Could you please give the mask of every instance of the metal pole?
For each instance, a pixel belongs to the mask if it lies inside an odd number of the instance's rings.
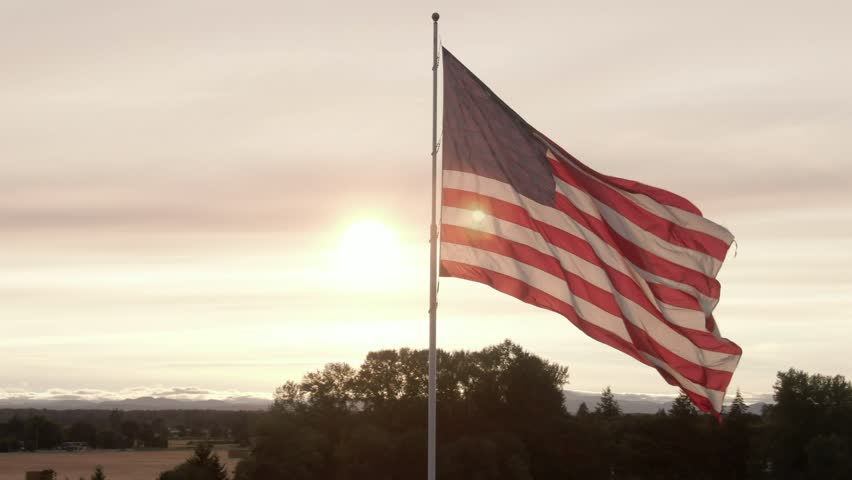
[[[433,27],[433,67],[432,138],[432,180],[430,246],[430,284],[429,333],[429,373],[428,396],[428,433],[427,462],[428,480],[436,480],[436,391],[437,369],[436,334],[437,293],[437,252],[438,230],[436,219],[437,146],[437,85],[438,63],[438,25],[439,13],[432,13]]]

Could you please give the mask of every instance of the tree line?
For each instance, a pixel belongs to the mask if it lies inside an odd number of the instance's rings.
[[[27,450],[52,449],[59,447],[65,442],[80,442],[91,448],[110,449],[133,448],[168,448],[168,438],[201,438],[226,439],[244,445],[248,444],[250,424],[261,412],[241,412],[202,410],[176,410],[142,411],[2,409],[0,413],[0,452]]]
[[[438,352],[438,477],[443,480],[638,479],[852,479],[852,385],[841,376],[813,375],[793,369],[778,373],[774,389],[775,404],[765,408],[763,415],[751,414],[738,391],[724,414],[723,423],[698,411],[682,393],[669,409],[653,415],[624,414],[610,389],[605,389],[596,405],[581,405],[576,412],[566,412],[562,390],[568,379],[568,369],[532,354],[508,341],[477,351]],[[427,350],[400,349],[370,352],[359,368],[335,362],[277,389],[273,406],[254,424],[251,456],[238,464],[233,480],[287,479],[292,480],[382,480],[424,478],[426,474],[426,434]]]

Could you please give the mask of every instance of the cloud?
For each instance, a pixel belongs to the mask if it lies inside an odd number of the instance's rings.
[[[55,388],[39,391],[30,391],[13,388],[0,389],[0,401],[16,402],[37,401],[76,401],[95,402],[116,401],[141,398],[145,397],[178,400],[202,401],[207,400],[233,401],[256,400],[270,400],[270,394],[266,392],[245,392],[233,390],[220,390],[206,389],[193,386],[181,386],[167,387],[159,385],[152,386],[138,386],[115,390],[89,389],[67,389]]]

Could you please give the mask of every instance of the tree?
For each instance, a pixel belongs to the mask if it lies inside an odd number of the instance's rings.
[[[50,449],[59,445],[62,441],[62,430],[60,426],[42,415],[35,415],[27,419],[24,426],[24,438],[28,448],[32,450],[43,449]]]
[[[276,390],[274,405],[256,425],[253,448],[250,456],[239,463],[234,480],[264,480],[278,478],[293,480],[337,480],[419,478],[425,475],[425,421],[428,372],[428,350],[399,349],[370,352],[358,371],[345,364],[329,364],[323,369],[305,375],[300,383],[288,382]],[[564,478],[568,468],[564,460],[565,444],[559,433],[560,421],[567,419],[562,388],[568,377],[568,368],[540,358],[508,340],[478,351],[438,351],[439,447],[451,460],[442,460],[442,478],[493,478],[519,480],[538,478]]]
[[[321,370],[309,373],[304,376],[300,386],[302,391],[306,393],[309,404],[341,409],[349,409],[354,399],[353,388],[357,373],[348,363],[329,363]]]
[[[738,417],[749,413],[747,405],[746,405],[739,389],[737,389],[734,399],[728,411],[728,417]]]
[[[698,415],[698,411],[689,398],[682,390],[681,392],[674,401],[669,411],[669,414],[677,418],[685,418]]]
[[[595,408],[595,414],[609,418],[620,416],[622,412],[619,403],[615,399],[610,386],[607,386],[602,392],[601,397]]]
[[[589,411],[588,407],[585,402],[582,402],[578,408],[576,415],[579,417],[584,417],[588,415]]]
[[[277,388],[274,394],[273,404],[272,408],[285,411],[293,411],[305,405],[307,392],[303,391],[301,384],[293,381],[287,381],[281,386]]]
[[[814,479],[835,480],[840,480],[852,478],[852,452],[848,438],[833,433],[832,435],[818,435],[811,440],[806,447],[806,452],[808,463],[809,476]]]
[[[402,395],[404,382],[400,366],[400,354],[395,350],[380,350],[382,351],[369,352],[359,371],[354,385],[354,389],[358,397],[367,409],[377,409],[394,400],[398,399]]]
[[[121,440],[116,432],[109,430],[102,430],[97,433],[96,446],[97,448],[108,449],[112,449],[121,447]]]
[[[112,430],[116,432],[120,431],[121,424],[124,416],[124,412],[120,410],[115,409],[110,412],[109,419],[109,425]]]
[[[402,380],[402,389],[401,398],[408,400],[421,400],[426,399],[428,387],[428,350],[413,350],[406,348],[399,349],[399,359],[398,366]],[[439,362],[439,369],[440,369],[443,362]]]
[[[68,430],[67,437],[68,441],[81,442],[86,442],[91,447],[95,447],[97,440],[97,430],[95,426],[89,423],[81,421],[77,421],[72,424]]]
[[[387,463],[393,452],[393,446],[390,435],[387,431],[373,425],[365,424],[357,426],[343,435],[334,452],[335,462],[337,466],[336,477],[351,480],[378,480],[391,478]]]
[[[745,404],[745,400],[743,400],[743,396],[738,387],[737,394],[733,396],[735,401],[731,402],[731,407],[728,411],[728,415],[733,417],[737,417],[749,413],[748,409],[748,405]]]
[[[102,466],[98,465],[99,466],[96,466],[95,470],[91,477],[90,476],[91,480],[106,480],[106,477],[103,471]]]
[[[498,480],[499,476],[499,469],[497,449],[494,441],[487,438],[470,437],[466,436],[442,446],[438,456],[438,469],[441,473],[441,478],[449,480],[466,480],[470,479],[483,480]]]
[[[769,458],[776,476],[783,479],[804,477],[818,466],[811,464],[821,458],[817,444],[836,452],[839,444],[833,437],[848,438],[852,428],[852,384],[842,376],[828,376],[808,373],[790,368],[787,372],[779,372],[774,387],[775,404],[768,413],[769,427],[768,435],[771,440],[769,447]],[[844,461],[840,455],[836,460],[840,466]],[[816,442],[816,437],[824,437]]]
[[[122,422],[120,426],[121,432],[125,439],[126,445],[131,448],[135,447],[137,442],[137,437],[139,433],[140,429],[139,425],[136,421],[128,420],[123,422]]]
[[[171,470],[163,472],[159,475],[159,480],[227,480],[227,473],[225,467],[220,461],[217,454],[213,453],[213,448],[211,444],[203,442],[196,445],[193,455],[183,463],[179,465]]]
[[[765,458],[756,453],[761,442],[753,432],[763,425],[756,424],[762,419],[756,415],[752,415],[744,401],[741,391],[737,389],[734,399],[725,414],[725,420],[721,427],[720,436],[719,458],[726,471],[723,476],[736,480],[756,477],[759,472],[766,470]]]
[[[331,457],[329,436],[309,424],[312,417],[309,410],[295,414],[273,410],[258,422],[256,429],[255,444],[251,457],[240,462],[236,478],[243,480],[262,480],[280,478],[291,480],[319,480],[330,478],[329,460]]]
[[[458,397],[466,400],[479,411],[492,418],[496,415],[508,416],[515,420],[529,422],[532,418],[545,419],[565,413],[564,400],[562,389],[568,378],[568,368],[546,361],[524,350],[507,339],[503,343],[485,348],[478,352],[474,352],[458,359],[460,377],[456,386]]]

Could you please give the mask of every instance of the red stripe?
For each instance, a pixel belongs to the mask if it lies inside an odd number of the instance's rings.
[[[630,276],[610,266],[599,258],[587,241],[532,218],[525,209],[514,204],[463,190],[443,189],[443,204],[447,206],[476,210],[527,228],[540,233],[547,242],[573,254],[602,269],[605,273],[613,286],[620,294],[636,303],[651,314],[688,338],[695,344],[703,349],[736,355],[742,354],[740,347],[726,339],[721,339],[712,334],[712,330],[704,331],[688,328],[672,323],[665,318],[657,307],[646,295],[637,281]],[[682,308],[702,311],[697,300],[685,293],[663,285],[647,282],[653,294],[666,304]],[[442,225],[442,231],[451,225]],[[551,270],[544,270],[555,275]]]
[[[691,295],[683,291],[658,283],[648,282],[648,285],[655,297],[659,298],[663,302],[669,305],[681,308],[694,310],[703,311],[702,307],[697,299]]]
[[[649,333],[630,322],[625,316],[612,292],[593,285],[581,277],[562,268],[558,259],[540,252],[529,246],[487,233],[453,225],[443,225],[442,230],[441,241],[474,247],[509,257],[562,279],[574,295],[588,301],[614,316],[620,318],[631,337],[640,350],[645,351],[666,362],[691,381],[715,389],[724,389],[731,380],[732,373],[703,366],[681,357],[656,341]],[[690,339],[676,328],[671,329],[695,345]],[[716,344],[720,344],[719,340],[703,331]],[[660,321],[673,327],[657,312]]]
[[[544,234],[548,232],[553,233],[547,238],[552,243],[590,262],[611,270],[612,268],[600,261],[591,245],[584,239],[570,234],[548,224],[533,219],[524,208],[509,202],[463,190],[444,188],[442,192],[443,205],[474,210],[478,210],[496,216],[499,210],[499,218],[509,221]],[[682,308],[704,311],[696,298],[689,294],[671,287],[649,281],[648,284],[654,295],[666,304]]]
[[[570,305],[544,292],[514,278],[497,272],[466,264],[452,261],[441,260],[441,275],[459,278],[486,284],[501,292],[512,296],[532,305],[559,313],[565,317],[586,334],[592,338],[627,354],[639,361],[657,369],[669,383],[680,386],[674,378],[666,372],[656,367],[642,355],[636,346],[616,335],[581,318]],[[710,401],[704,397],[692,398],[698,407],[706,411],[713,411]]]
[[[485,284],[501,292],[512,296],[526,303],[558,313],[565,317],[590,337],[625,353],[645,364],[653,366],[637,349],[634,345],[609,331],[582,319],[570,305],[544,292],[514,278],[500,273],[471,265],[447,260],[440,260],[441,276],[460,278]]]
[[[674,193],[638,182],[602,174],[588,167],[547,137],[536,130],[535,133],[546,141],[546,145],[557,151],[561,155],[573,162],[585,172],[615,187],[628,192],[646,195],[658,203],[670,206],[692,213],[696,215],[703,216],[700,210],[692,203],[686,199]]]
[[[473,210],[478,210],[503,220],[511,222],[537,232],[543,236],[548,242],[565,250],[605,270],[613,283],[618,287],[625,282],[633,284],[635,288],[629,288],[621,293],[636,300],[640,297],[647,298],[635,280],[623,273],[611,267],[600,259],[593,248],[586,239],[580,238],[546,223],[533,219],[525,209],[514,204],[472,192],[445,188],[442,193],[443,205]],[[667,299],[676,300],[672,305],[701,311],[700,304],[693,298],[692,307],[688,306],[687,301],[682,297],[690,295],[683,292],[661,285],[648,282],[652,286],[652,292],[657,295],[655,288],[661,291],[659,297],[668,304]],[[637,298],[626,293],[632,291],[638,292]]]
[[[706,316],[705,323],[707,331],[712,332],[716,330],[717,326],[714,318],[711,313],[711,315]]]
[[[694,405],[703,411],[713,414],[720,423],[721,421],[721,417],[720,412],[716,411],[709,399],[699,394],[687,390],[668,372],[658,367],[655,367],[662,377],[671,385],[679,387],[688,396],[689,396]]]
[[[635,265],[651,273],[691,286],[708,297],[719,299],[719,283],[714,279],[694,270],[672,263],[637,246],[615,232],[603,221],[578,210],[565,196],[556,193],[556,208],[570,217],[578,224],[592,231]],[[583,255],[577,253],[581,258],[596,257],[594,250],[585,240],[570,234],[550,224],[533,219],[523,207],[487,196],[463,190],[443,188],[443,205],[482,211],[488,213],[500,211],[499,217],[537,231],[546,237],[550,243],[561,246],[561,242],[573,244],[579,240],[584,244]]]
[[[682,390],[700,410],[707,412],[712,413],[720,424],[722,420],[721,412],[716,411],[709,399],[694,392],[684,389]]]
[[[578,209],[568,198],[557,192],[555,198],[555,207],[570,217],[577,223],[590,230],[604,241],[617,249],[625,258],[638,267],[648,272],[692,287],[708,297],[719,299],[720,285],[716,279],[708,276],[701,272],[674,263],[638,246],[619,234],[607,223]]]
[[[468,191],[445,188],[442,194],[443,205],[480,211],[525,227],[542,234],[548,242],[566,250],[588,261],[599,265],[603,264],[588,241],[564,231],[548,223],[533,219],[523,207],[505,201]],[[637,247],[622,237],[616,236],[626,248],[622,249],[604,223],[597,219],[596,223],[589,220],[562,196],[557,194],[557,201],[562,211],[580,224],[596,233],[600,232],[601,239],[615,248],[637,266],[657,275],[695,287],[699,291],[714,298],[718,298],[719,284],[715,279],[711,279],[700,273],[661,259],[658,269],[644,259],[653,260],[656,256]],[[674,293],[669,287],[658,288],[661,293],[660,298],[668,304],[670,299],[675,301],[672,305],[690,308],[682,295]],[[696,310],[701,310],[697,300],[694,304]],[[716,296],[711,295],[715,289]],[[704,288],[698,288],[703,284]],[[574,215],[568,212],[573,211]]]
[[[572,186],[589,194],[644,230],[670,243],[710,255],[720,260],[724,260],[729,246],[726,242],[710,234],[684,227],[645,209],[629,199],[610,186],[590,178],[572,166],[554,159],[549,160],[555,176]]]

